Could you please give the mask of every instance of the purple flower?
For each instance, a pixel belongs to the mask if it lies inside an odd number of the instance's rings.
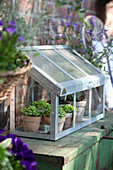
[[[6,137],[1,135],[0,138],[0,142],[1,142],[6,139]],[[4,130],[0,129],[0,134],[4,133]]]
[[[66,15],[66,18],[71,18],[71,16],[70,15]]]
[[[3,26],[3,23],[0,19],[0,26]]]
[[[4,130],[0,129],[0,134],[4,133]]]
[[[53,26],[52,29],[56,32],[57,31],[57,27],[55,26]]]
[[[15,32],[15,28],[14,27],[10,27],[5,30],[11,35],[13,35]]]
[[[75,8],[75,6],[70,7],[74,10]]]
[[[76,32],[77,30],[77,28],[78,24],[73,24],[73,26],[75,30]]]
[[[53,20],[52,18],[49,19],[51,23]]]
[[[67,14],[70,14],[70,8],[67,9]]]
[[[37,169],[36,167],[37,163],[35,162],[35,158],[31,149],[30,151],[27,144],[22,142],[22,140],[18,137],[17,139],[16,135],[12,134],[8,134],[5,138],[5,136],[0,136],[0,142],[6,139],[7,138],[11,138],[12,140],[12,148],[9,148],[9,151],[12,155],[13,156],[15,157],[15,160],[19,160],[20,161],[20,165],[22,165],[25,169],[29,170],[33,169],[31,170],[35,170]],[[0,131],[1,132],[2,132],[1,128]]]
[[[23,152],[26,153],[28,152],[28,145],[25,143],[23,143],[22,148]]]
[[[53,43],[53,40],[50,40],[50,43]]]
[[[90,30],[88,32],[91,36],[93,31],[91,30]]]
[[[95,27],[95,22],[94,17],[91,17],[89,21],[92,27]]]
[[[61,20],[61,26],[64,26],[64,22],[65,21]]]
[[[67,12],[66,18],[71,18],[70,13],[70,7],[69,9],[68,7]]]
[[[66,22],[65,24],[66,26],[70,26],[71,24],[71,22]]]
[[[1,142],[7,138],[4,136],[0,136],[0,142]]]
[[[22,160],[20,163],[21,166],[22,164],[23,168],[24,166],[26,170],[37,170],[36,165],[38,164],[35,162],[29,162],[25,160]]]
[[[59,34],[57,32],[56,37],[59,37]]]
[[[84,49],[82,47],[81,51],[84,52]]]
[[[23,149],[22,155],[22,159],[23,159],[30,162],[34,161],[35,159],[33,155],[32,151],[27,149],[25,152]]]
[[[62,34],[62,37],[65,38],[65,36],[66,35]]]
[[[34,169],[35,170],[36,168],[36,164],[38,163],[34,162],[35,160],[32,150],[29,150],[27,144],[23,143],[22,148],[21,146],[21,150],[22,158],[20,164],[21,165],[27,169],[28,170]]]
[[[14,27],[15,23],[16,22],[12,21],[8,24],[12,27]]]
[[[21,40],[22,42],[24,38],[21,36],[18,37],[18,42],[21,43]]]
[[[77,19],[78,18],[78,14],[76,14]]]
[[[15,143],[15,141],[16,135],[12,134],[9,134],[5,137],[13,139],[12,140],[12,145],[16,144]]]

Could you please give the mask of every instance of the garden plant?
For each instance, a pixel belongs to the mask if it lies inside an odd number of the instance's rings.
[[[35,158],[33,154],[32,150],[29,149],[27,144],[22,141],[21,138],[20,138],[13,134],[6,134],[8,135],[3,134],[4,132],[1,128],[0,131],[0,169],[3,170],[24,170],[22,169],[31,170],[35,170],[38,168],[36,167],[37,163],[35,162]]]
[[[111,49],[112,46],[113,48],[112,41],[112,37],[108,40],[106,36],[107,30],[104,29],[104,28],[101,30],[100,31],[96,37],[93,34],[93,30],[95,26],[95,22],[93,16],[92,17],[90,20],[90,24],[85,21],[85,14],[86,10],[83,8],[83,4],[86,3],[85,0],[79,0],[71,1],[65,0],[63,1],[57,0],[57,2],[56,2],[58,6],[63,6],[68,5],[67,13],[66,14],[64,18],[60,20],[61,25],[61,29],[59,29],[59,25],[57,25],[52,17],[49,20],[50,26],[48,35],[45,35],[45,39],[47,40],[47,43],[55,45],[56,44],[60,44],[64,45],[66,44],[72,49],[74,49],[81,54],[83,54],[81,55],[95,66],[101,70],[105,71],[106,73],[110,74],[109,70],[107,69],[106,69],[105,65],[108,60],[110,55],[113,53]],[[84,26],[85,26],[87,30],[87,35],[88,33],[91,38],[89,41],[88,39],[86,43],[84,46],[83,38],[83,34]],[[95,45],[92,44],[92,41],[96,41],[95,40],[101,43],[101,44],[103,48],[101,51],[97,51],[96,48],[97,45],[98,47],[98,43]],[[103,45],[103,42],[106,42],[106,45]],[[55,32],[52,35],[51,32]],[[52,28],[52,31],[51,30],[50,28]]]
[[[22,112],[24,116],[36,116],[36,117],[41,115],[40,111],[39,110],[39,109],[32,105],[28,105],[30,106],[27,106],[21,109],[21,113]]]

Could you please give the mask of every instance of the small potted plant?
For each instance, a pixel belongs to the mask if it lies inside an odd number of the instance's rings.
[[[23,120],[23,125],[24,131],[31,132],[32,132],[36,133],[38,130],[40,125],[41,119],[41,114],[39,110],[39,108],[38,110],[35,106],[31,105],[28,105],[30,106],[27,106],[21,109],[21,111],[23,114],[24,115]]]
[[[65,119],[65,112],[61,106],[59,106],[58,117],[58,133],[62,131],[64,125]],[[51,111],[51,107],[50,103],[46,109],[45,109],[43,113],[45,122],[46,125],[50,125],[50,121]]]
[[[48,104],[43,113],[44,119],[46,125],[50,125],[50,121],[51,111],[51,106],[48,102]]]
[[[38,110],[42,113],[46,110],[47,110],[50,104],[48,103],[44,100],[41,100],[37,101],[39,102],[35,101],[31,104],[36,107],[38,109],[40,109]],[[40,130],[44,130],[45,128],[45,123],[43,113],[42,115],[40,127]]]
[[[62,107],[65,112],[66,112],[65,117],[64,129],[67,129],[71,127],[72,125],[72,117],[74,109],[74,106],[70,105],[63,105]]]
[[[77,92],[76,95],[76,122],[82,122],[85,109],[87,101],[86,100],[87,95],[86,97],[86,91],[79,91],[81,92]],[[67,100],[72,104],[70,105],[73,105],[74,97],[74,96],[75,95],[71,94],[67,96]]]
[[[58,116],[58,132],[61,132],[64,126],[65,118],[65,113],[64,109],[60,106],[59,105]]]
[[[38,102],[36,101],[33,102],[32,105],[39,109],[39,110],[42,114],[47,107],[48,107],[48,103],[44,100],[39,100]]]

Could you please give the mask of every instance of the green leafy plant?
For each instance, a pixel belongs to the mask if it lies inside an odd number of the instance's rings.
[[[9,138],[10,139],[5,139],[4,141],[0,142],[0,169],[3,170],[3,168],[8,168],[13,169],[10,159],[12,155],[11,154],[7,149],[9,147],[10,149],[11,145],[11,141],[13,141]]]
[[[44,110],[43,115],[45,117],[50,117],[51,115],[51,106],[52,105],[48,104],[48,107]],[[63,108],[60,106],[59,105],[58,116],[59,118],[63,118],[65,116],[65,112]]]
[[[51,106],[48,102],[45,109],[44,108],[43,116],[46,117],[50,117],[51,113]]]
[[[48,103],[44,100],[41,100],[37,101],[39,102],[35,101],[31,104],[40,110],[46,110],[44,109],[48,108],[49,103]]]
[[[73,113],[74,109],[74,106],[70,105],[63,105],[62,107],[65,112],[68,113]]]
[[[81,101],[86,99],[87,91],[84,90],[84,91],[77,92],[76,95],[76,99],[77,103],[79,101]],[[74,94],[71,94],[66,96],[66,101],[70,101],[73,102],[74,100]]]
[[[60,106],[59,105],[58,116],[60,118],[64,118],[65,117],[65,113],[66,113],[62,107]]]
[[[38,108],[34,107],[36,106],[28,105],[30,106],[27,106],[21,109],[21,112],[26,116],[36,116],[36,117],[41,115],[41,114]]]

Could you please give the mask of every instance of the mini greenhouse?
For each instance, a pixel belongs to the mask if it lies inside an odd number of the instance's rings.
[[[50,46],[39,46],[27,47],[23,49],[23,52],[31,58],[33,63],[33,67],[28,73],[30,80],[27,86],[27,90],[26,94],[27,98],[23,105],[21,105],[21,108],[27,107],[30,105],[37,106],[41,105],[41,108],[38,108],[41,118],[38,130],[34,131],[31,130],[32,124],[31,117],[30,120],[31,122],[29,130],[25,128],[27,125],[23,125],[23,116],[21,112],[22,111],[14,113],[13,110],[10,115],[10,131],[20,136],[44,139],[51,140],[56,140],[69,134],[94,122],[104,117],[105,99],[104,84],[105,86],[105,77],[103,73],[86,60],[79,54],[74,50],[69,49],[69,47],[65,46],[58,45],[54,46],[48,45]],[[46,117],[51,120],[45,120]],[[14,97],[16,98],[17,93]]]

